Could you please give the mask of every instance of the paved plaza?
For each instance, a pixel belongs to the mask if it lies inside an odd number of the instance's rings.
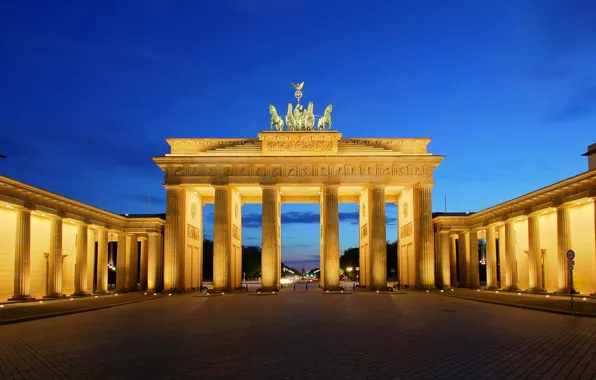
[[[357,292],[350,294],[325,294],[319,291],[295,291],[286,289],[278,295],[259,295],[247,293],[219,296],[207,296],[197,293],[166,297],[83,313],[0,326],[2,349],[0,357],[0,378],[69,379],[241,379],[501,379],[516,378],[539,379],[592,379],[596,377],[596,318],[575,317],[482,303],[420,292],[400,292],[392,295]]]

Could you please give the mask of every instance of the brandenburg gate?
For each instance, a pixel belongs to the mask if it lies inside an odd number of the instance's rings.
[[[433,184],[433,171],[444,158],[427,152],[429,138],[344,138],[340,132],[331,129],[331,105],[327,106],[322,117],[315,116],[312,101],[305,109],[300,103],[304,82],[294,86],[297,105],[289,104],[284,122],[273,105],[268,108],[271,114],[271,129],[258,134],[258,138],[215,139],[211,138],[176,138],[166,139],[172,150],[167,155],[153,159],[165,173],[166,203],[166,217],[164,253],[164,290],[169,291],[188,291],[202,287],[203,204],[214,204],[213,290],[226,292],[241,288],[242,226],[241,207],[247,203],[262,203],[262,290],[277,290],[281,280],[281,204],[286,203],[318,203],[320,207],[320,254],[321,284],[324,289],[334,291],[340,288],[339,203],[359,204],[360,226],[360,283],[362,287],[379,290],[387,288],[386,247],[386,202],[398,205],[398,223],[400,270],[406,286],[422,288],[435,286],[434,237],[432,222],[431,192]]]

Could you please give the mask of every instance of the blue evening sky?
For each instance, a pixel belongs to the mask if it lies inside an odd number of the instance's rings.
[[[294,98],[290,82],[305,81],[304,101],[313,101],[320,113],[327,103],[333,103],[333,127],[348,137],[431,137],[430,151],[447,157],[436,171],[433,210],[442,211],[446,194],[449,212],[480,210],[587,170],[586,158],[580,156],[596,137],[596,2],[590,0],[420,1],[345,1],[227,0],[163,1],[4,1],[0,10],[0,152],[9,158],[0,161],[0,174],[118,213],[147,213],[147,196],[152,198],[151,212],[165,211],[162,171],[150,159],[167,152],[166,137],[254,137],[269,126],[268,104],[282,107]],[[310,268],[318,262],[318,205],[283,205],[283,260],[297,266],[304,262]],[[356,205],[342,205],[341,249],[357,245]],[[259,205],[246,205],[244,244],[260,244]],[[396,240],[395,208],[388,205],[388,240]],[[206,206],[205,236],[212,234],[212,206]]]

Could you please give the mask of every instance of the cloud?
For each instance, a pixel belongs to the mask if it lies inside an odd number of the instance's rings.
[[[290,212],[282,213],[281,218],[282,220],[282,224],[320,224],[320,214],[315,212],[305,211],[307,212],[291,211]],[[258,213],[249,213],[242,215],[242,224],[243,228],[261,228],[262,224],[262,214]],[[339,222],[348,222],[352,224],[359,224],[359,212],[339,212]]]

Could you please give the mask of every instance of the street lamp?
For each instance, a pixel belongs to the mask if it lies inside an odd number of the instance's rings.
[[[349,277],[351,281],[351,272],[353,271],[353,267],[350,266],[346,268],[346,270],[348,273],[348,279]]]

